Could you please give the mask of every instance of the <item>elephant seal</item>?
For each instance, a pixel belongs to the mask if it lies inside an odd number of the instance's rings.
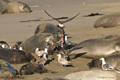
[[[23,65],[20,70],[19,73],[20,71],[20,75],[28,75],[36,73],[41,73],[39,74],[43,73],[46,73],[50,71],[43,66],[43,65],[36,63],[28,63],[24,65]]]
[[[0,59],[0,78],[12,78],[16,76],[17,74],[18,76],[18,71],[12,67],[12,65],[8,62],[4,60]]]
[[[116,38],[118,39],[89,39],[82,42],[81,42],[70,49],[68,53],[67,54],[66,52],[67,56],[72,55],[78,55],[82,57],[91,58],[95,58],[99,57],[108,56],[112,54],[114,54],[114,52],[120,51],[120,38]]]
[[[46,33],[57,34],[63,34],[63,31],[62,31],[56,26],[55,25],[48,22],[44,22],[40,24],[40,26],[39,24],[35,30],[34,34]]]
[[[13,64],[23,63],[28,62],[35,61],[34,55],[33,57],[31,54],[21,50],[11,49],[2,48],[1,50],[0,48],[0,59],[2,59],[7,61]]]
[[[55,25],[48,22],[44,22],[39,25],[37,27],[34,33],[35,35],[38,34],[45,33],[49,33],[54,35],[58,35],[59,40],[63,41],[62,42],[61,47],[66,48],[67,44],[66,41],[67,43],[66,39],[67,41],[66,37],[67,38],[65,33],[64,28],[61,28]]]
[[[115,13],[106,15],[101,17],[95,21],[94,26],[96,28],[102,27],[105,28],[109,28],[113,27],[120,26],[119,21],[120,23],[120,11],[119,13]]]
[[[0,14],[13,13],[28,13],[32,11],[28,5],[24,3],[20,2],[13,1],[5,0],[0,0]]]
[[[35,50],[36,48],[43,49],[48,46],[49,46],[48,51],[48,53],[52,53],[56,46],[56,45],[53,44],[53,45],[49,43],[49,41],[45,39],[50,36],[51,36],[53,41],[57,42],[58,41],[58,37],[59,36],[48,33],[40,33],[42,34],[37,34],[32,36],[21,43],[21,45],[20,45],[23,49],[24,50],[29,53],[35,53]]]

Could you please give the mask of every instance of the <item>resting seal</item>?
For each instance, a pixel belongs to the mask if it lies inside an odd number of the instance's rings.
[[[17,75],[18,73],[18,71],[12,67],[12,65],[6,61],[5,61],[1,59],[0,60],[0,78],[11,78]]]
[[[72,55],[81,55],[83,57],[91,58],[95,58],[99,57],[108,56],[112,54],[117,51],[120,51],[120,38],[116,38],[118,39],[92,39],[86,40],[82,42],[81,42],[70,49],[70,50],[67,54],[67,56]]]
[[[109,28],[113,27],[120,26],[119,21],[120,23],[120,13],[114,13],[112,14],[106,15],[101,17],[97,20],[95,21],[94,26],[96,28],[102,27],[105,28]]]
[[[0,49],[0,59],[2,59],[14,64],[23,63],[33,61],[35,61],[34,55],[33,57],[31,54],[21,50],[12,49],[8,49],[2,48],[4,49]]]
[[[42,34],[37,34],[32,36],[21,43],[21,45],[20,45],[23,49],[24,50],[29,53],[34,53],[36,48],[40,48],[39,49],[47,47],[47,45],[49,45],[48,54],[49,53],[53,52],[53,51],[56,46],[55,45],[51,45],[50,43],[50,46],[49,43],[45,41],[46,38],[50,36],[52,36],[53,39],[56,43],[58,40],[58,36],[48,33],[40,33]]]
[[[64,29],[65,28],[61,28],[53,24],[46,22],[44,22],[39,25],[37,27],[34,33],[35,34],[48,33],[55,35],[57,35],[58,38],[60,38],[58,39],[62,41],[62,43],[61,47],[66,48],[67,46],[66,39],[65,41],[66,37],[66,35]]]
[[[104,58],[107,65],[108,63],[110,70],[114,70],[119,73],[120,73],[120,64],[119,66],[120,58],[120,54],[115,54],[117,55],[112,55]],[[97,59],[93,59],[90,63],[89,61],[88,66],[90,68],[98,67],[102,68],[102,60],[101,62],[100,58],[95,58]]]
[[[32,11],[28,5],[24,3],[20,2],[13,1],[5,0],[0,0],[0,14],[11,13],[27,13]]]
[[[20,70],[20,75],[28,75],[36,73],[41,73],[39,74],[44,73],[48,72],[48,69],[47,69],[43,66],[37,63],[28,63],[24,65],[23,65]]]

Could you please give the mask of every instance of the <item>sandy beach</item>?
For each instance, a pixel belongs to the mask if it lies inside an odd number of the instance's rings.
[[[59,23],[53,20],[49,21],[51,18],[45,14],[43,10],[45,10],[53,16],[56,17],[71,17],[77,14],[78,13],[80,13],[80,15],[73,20],[65,24],[65,32],[69,35],[67,36],[72,37],[68,40],[74,43],[79,43],[82,41],[89,39],[104,38],[105,36],[114,35],[120,36],[119,31],[120,33],[120,26],[111,28],[94,28],[93,26],[95,21],[103,15],[94,16],[88,17],[83,17],[86,15],[93,13],[98,13],[106,15],[112,13],[116,12],[120,12],[120,8],[119,10],[120,5],[120,1],[118,0],[10,0],[13,1],[20,1],[25,3],[29,5],[33,11],[34,12],[28,13],[22,13],[10,14],[6,14],[0,15],[0,25],[1,23],[0,30],[0,40],[6,41],[10,46],[12,46],[18,41],[23,41],[33,35],[36,28],[40,23],[45,22],[49,22],[56,25]],[[55,59],[49,64],[45,65],[46,68],[50,70],[56,71],[59,72],[55,74],[47,73],[40,74],[36,73],[31,75],[27,75],[21,76],[25,78],[19,80],[40,80],[46,77],[53,77],[51,78],[58,77],[65,77],[67,74],[80,71],[89,70],[87,63],[91,61],[91,59],[80,58],[72,59],[71,63],[76,67],[72,68],[74,67],[62,67],[62,65],[57,62],[57,58],[56,54],[54,55]],[[23,64],[12,64],[18,71]],[[34,21],[26,22],[22,22],[20,21],[33,20],[37,20],[35,19],[39,19],[42,21]]]

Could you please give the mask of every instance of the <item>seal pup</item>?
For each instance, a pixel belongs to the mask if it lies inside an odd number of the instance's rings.
[[[36,73],[40,73],[40,74],[49,72],[49,70],[45,68],[45,67],[40,64],[36,63],[32,62],[34,63],[28,63],[24,65],[21,67],[19,73],[20,71],[20,75],[28,75]]]
[[[61,57],[61,54],[57,54],[58,58],[58,62],[64,66],[65,67],[68,65],[70,65],[70,62],[66,60],[66,59]]]
[[[0,8],[0,14],[13,13],[27,13],[32,12],[32,11],[28,5],[22,2],[13,1],[5,0],[0,0],[0,6],[1,10]]]
[[[120,65],[119,67],[120,58],[120,54],[115,54],[117,55],[113,55],[106,57],[102,58],[102,61],[101,59],[100,61],[101,58],[97,58],[92,60],[92,61],[88,63],[88,67],[91,68],[98,67],[102,68],[104,70],[114,70],[119,73],[120,73],[120,67],[119,69]],[[108,64],[104,66],[103,65],[103,64]],[[104,61],[106,62],[103,62]],[[105,68],[103,68],[103,67],[104,67]]]
[[[99,57],[108,56],[112,54],[113,54],[113,53],[118,51],[119,53],[120,49],[120,38],[116,38],[118,39],[89,39],[82,42],[81,42],[70,49],[68,53],[66,53],[66,57],[72,55],[80,55],[81,57],[90,58],[95,58]]]

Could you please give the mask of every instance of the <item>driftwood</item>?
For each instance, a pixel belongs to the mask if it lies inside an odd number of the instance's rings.
[[[82,16],[85,17],[90,17],[102,15],[104,14],[96,13],[92,13],[90,14]]]
[[[48,19],[38,18],[40,19],[35,19],[29,20],[19,21],[22,22],[29,22],[42,21],[53,21],[55,19]],[[60,18],[56,18],[59,19],[68,19],[68,17],[58,17]]]

